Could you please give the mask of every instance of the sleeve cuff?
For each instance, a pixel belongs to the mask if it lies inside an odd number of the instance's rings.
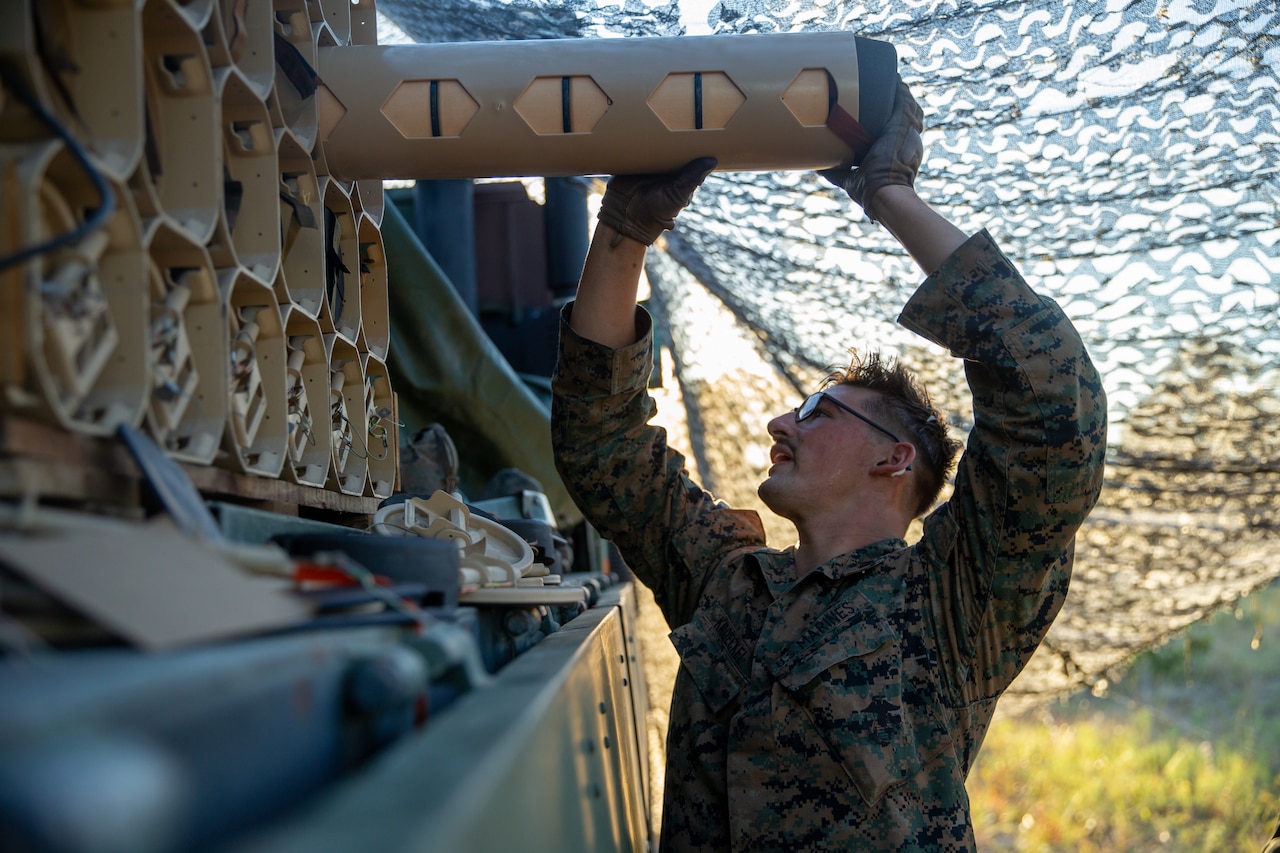
[[[983,230],[969,238],[921,285],[908,301],[898,319],[900,324],[962,358],[982,358],[991,342],[1046,308],[1046,302],[1031,290],[1011,261],[1001,251],[987,231]]]
[[[573,307],[572,301],[562,308],[560,318],[560,339],[556,370],[557,381],[566,381],[586,395],[595,394],[611,395],[647,386],[652,367],[653,332],[651,315],[641,306],[636,305],[636,342],[623,347],[614,348],[586,339],[573,330],[569,323]]]

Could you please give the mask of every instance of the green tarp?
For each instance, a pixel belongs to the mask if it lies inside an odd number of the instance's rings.
[[[520,378],[478,323],[394,204],[387,204],[381,229],[389,273],[389,304],[392,332],[388,365],[399,404],[402,442],[430,423],[440,423],[458,448],[463,493],[475,497],[493,474],[504,468],[516,468],[540,481],[563,531],[582,520],[554,468],[550,440],[549,409]]]

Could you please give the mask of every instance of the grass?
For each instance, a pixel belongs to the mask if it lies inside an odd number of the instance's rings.
[[[991,729],[968,782],[979,850],[1092,853],[1261,851],[1280,817],[1280,658],[1272,647],[1280,643],[1280,585],[1274,585],[1195,625],[1170,644],[1139,656],[1118,681],[1055,703],[1034,714],[998,719]]]

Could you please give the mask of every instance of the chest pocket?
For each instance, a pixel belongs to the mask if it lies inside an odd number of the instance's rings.
[[[704,602],[691,621],[675,629],[670,636],[680,656],[682,664],[713,714],[720,714],[730,702],[740,694],[747,683],[734,659],[734,653],[741,653],[744,643],[723,608],[717,603]]]
[[[774,729],[780,742],[805,750],[815,735],[843,768],[868,806],[877,802],[890,787],[906,778],[918,763],[913,736],[903,704],[901,644],[895,632],[866,602],[833,626],[825,626],[821,636],[802,639],[775,659],[770,669],[777,685],[773,692]],[[807,724],[809,731],[798,731]]]

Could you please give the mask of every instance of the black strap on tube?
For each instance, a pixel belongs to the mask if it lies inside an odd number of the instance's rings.
[[[571,78],[568,76],[563,76],[561,85],[562,107],[562,131],[567,134],[572,132],[571,88]]]
[[[438,80],[432,80],[429,87],[430,97],[430,106],[429,104],[432,137],[441,137],[441,131],[439,109],[439,103]]]
[[[702,102],[703,98],[702,81],[702,73],[697,71],[694,75],[694,115],[695,129],[703,129],[703,107]]]

